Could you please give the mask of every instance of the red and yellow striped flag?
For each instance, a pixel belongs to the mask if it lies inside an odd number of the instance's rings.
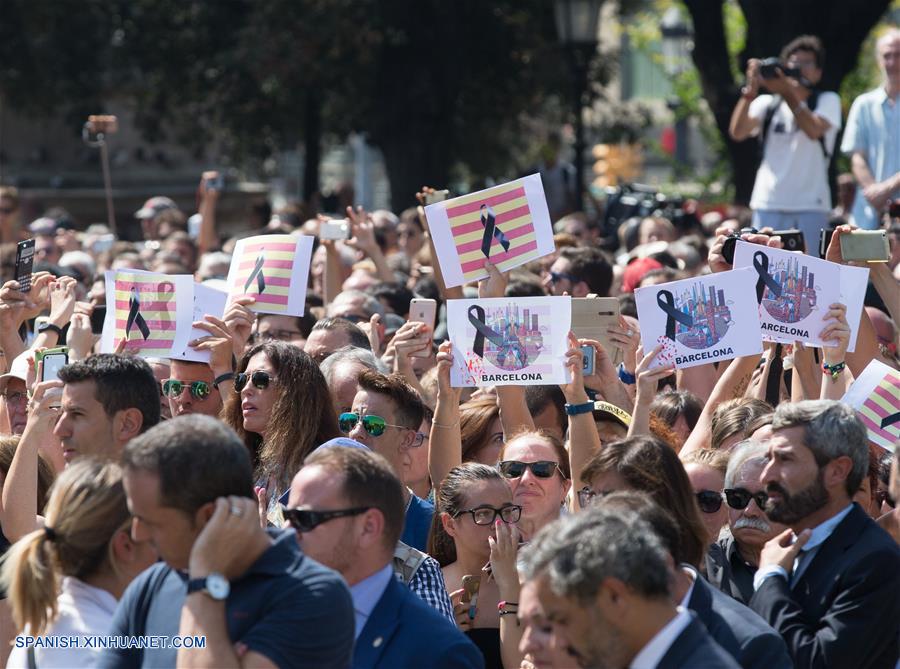
[[[127,339],[126,349],[140,350],[142,354],[157,355],[164,357],[171,352],[176,333],[176,325],[175,284],[164,274],[144,273],[136,273],[117,271],[114,277],[115,295],[107,296],[108,304],[114,301],[115,317],[114,346],[118,346],[123,339]]]

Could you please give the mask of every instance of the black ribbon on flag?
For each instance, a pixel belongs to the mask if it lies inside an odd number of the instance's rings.
[[[498,333],[486,325],[486,315],[484,310],[481,306],[473,305],[468,308],[468,316],[470,323],[476,330],[476,334],[471,351],[483,359],[484,353],[484,340],[487,339],[499,347],[504,344],[504,338],[502,334]]]
[[[129,337],[132,326],[137,326],[142,335],[144,340],[148,339],[150,335],[150,329],[145,320],[140,312],[140,297],[136,288],[132,286],[129,302],[129,314],[126,323],[125,334],[126,332],[126,341]]]
[[[480,211],[481,222],[484,228],[481,249],[486,258],[490,258],[490,251],[492,238],[496,238],[498,242],[507,253],[509,251],[510,243],[503,232],[496,223],[496,216],[492,208],[486,205],[482,205]]]
[[[764,252],[758,251],[753,254],[753,266],[758,275],[756,287],[757,301],[759,305],[762,300],[766,287],[771,291],[775,298],[781,297],[781,286],[773,279],[768,270],[769,266],[769,258]]]
[[[884,429],[896,423],[900,423],[900,411],[899,411],[887,416],[882,419],[880,426],[883,430]]]
[[[694,325],[692,317],[688,314],[682,312],[675,307],[673,294],[667,290],[661,290],[657,295],[657,304],[667,315],[666,329],[665,336],[671,340],[676,342],[675,335],[676,321],[690,328]]]
[[[256,279],[258,291],[260,294],[264,292],[266,286],[263,272],[264,260],[264,254],[261,252],[257,259],[253,269],[245,284],[244,292],[246,293],[253,282]]]

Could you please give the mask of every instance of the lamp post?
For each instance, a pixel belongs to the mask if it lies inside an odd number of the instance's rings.
[[[691,50],[693,46],[693,34],[690,26],[686,24],[678,7],[672,6],[664,13],[660,26],[662,38],[663,66],[666,74],[673,78],[683,73],[686,69]],[[678,165],[682,167],[687,165],[689,158],[687,142],[687,119],[678,115],[682,103],[677,98],[673,98],[668,101],[668,106],[675,115],[675,158]]]
[[[597,49],[599,17],[602,0],[555,0],[555,19],[558,37],[566,53],[573,79],[573,108],[575,124],[575,162],[576,174],[575,193],[576,205],[579,210],[583,209],[584,181],[583,155],[585,146],[582,112],[585,102],[585,94],[587,90],[587,77],[591,60]]]

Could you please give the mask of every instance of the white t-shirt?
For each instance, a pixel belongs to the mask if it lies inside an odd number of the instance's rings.
[[[749,207],[755,210],[772,211],[831,211],[831,200],[827,174],[828,164],[819,141],[810,138],[799,127],[787,103],[782,101],[774,113],[769,129],[762,162],[757,173]],[[833,92],[820,92],[814,113],[825,119],[831,125],[824,137],[829,156],[833,153],[836,136],[841,124],[840,96]],[[749,116],[760,121],[758,135],[772,99],[772,95],[761,95],[751,102]]]

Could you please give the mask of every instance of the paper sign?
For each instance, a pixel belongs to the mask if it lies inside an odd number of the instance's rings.
[[[663,348],[654,361],[652,368],[673,364],[679,369],[763,352],[759,327],[759,318],[754,291],[756,275],[751,269],[740,269],[640,288],[634,292],[640,325],[643,349],[646,354],[662,343]]]
[[[565,355],[568,348],[567,338],[571,320],[571,299],[567,297],[529,297],[525,298],[500,298],[448,301],[448,329],[455,363],[451,370],[451,382],[454,387],[505,385],[555,385],[570,382],[570,376],[565,364]]]
[[[857,340],[866,291],[868,286],[869,268],[848,266],[841,265],[840,270],[840,295],[839,302],[847,306],[846,317],[851,330],[848,352],[854,352]]]
[[[173,351],[180,351],[186,346],[190,329],[194,281],[191,275],[172,275],[134,270],[105,271],[107,311],[101,338],[101,352],[113,353],[122,339],[127,339],[126,350],[133,351],[144,357],[169,357]]]
[[[483,264],[488,258],[501,272],[522,265],[553,252],[555,248],[551,223],[540,176],[536,174],[512,182],[427,206],[425,212],[445,283],[449,288],[488,277]]]
[[[256,312],[300,316],[304,314],[307,286],[312,250],[313,240],[312,236],[274,235],[262,235],[243,239],[236,243],[227,280],[229,288],[229,301],[246,295],[256,298],[256,303],[249,308]]]
[[[874,443],[890,451],[895,451],[900,445],[900,372],[877,360],[872,360],[853,383],[841,400],[855,409],[858,416],[867,428],[868,438]]]
[[[193,289],[193,299],[192,322],[203,321],[205,315],[210,315],[220,319],[223,317],[228,297],[226,293],[202,284],[195,283]],[[198,351],[186,345],[183,350],[170,356],[173,359],[208,363],[210,358],[210,351]],[[188,342],[211,334],[204,330],[192,327],[188,337]]]
[[[819,335],[828,323],[825,319],[831,304],[841,301],[840,285],[842,265],[806,255],[738,241],[736,245],[734,260],[734,268],[752,268],[756,277],[755,292],[759,310],[763,338],[770,341],[789,343],[799,341],[817,346],[832,346],[832,342],[823,342]]]

